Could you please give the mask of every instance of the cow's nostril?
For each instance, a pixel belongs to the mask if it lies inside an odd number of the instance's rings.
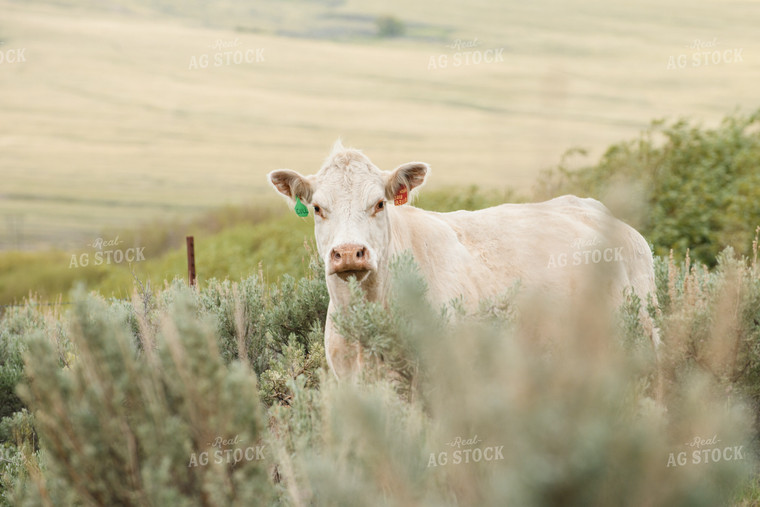
[[[341,258],[341,257],[340,253],[336,252],[334,252],[333,256],[335,260],[340,260]]]
[[[357,258],[362,258],[364,254],[364,250],[362,249],[357,252]]]

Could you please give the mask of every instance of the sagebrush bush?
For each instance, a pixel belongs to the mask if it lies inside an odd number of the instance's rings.
[[[44,336],[30,336],[26,365],[28,380],[19,390],[24,400],[33,408],[42,454],[39,461],[29,454],[29,480],[34,487],[20,488],[15,499],[21,506],[52,502],[57,505],[247,505],[253,497],[268,503],[273,494],[265,460],[208,461],[208,466],[193,466],[193,455],[224,450],[215,441],[240,441],[245,447],[263,445],[264,409],[258,402],[256,378],[245,363],[236,362],[226,365],[219,352],[211,324],[196,316],[194,294],[179,295],[163,320],[153,348],[147,348],[139,355],[124,316],[110,315],[104,302],[80,293],[71,318],[71,338],[77,353],[71,365],[62,369],[56,352]]]
[[[25,335],[35,329],[44,326],[44,321],[39,313],[34,310],[32,305],[21,308],[11,308],[3,317],[3,324],[0,328],[0,419],[10,416],[22,408],[23,404],[15,392],[15,388],[23,375],[23,363],[22,354],[26,347],[24,339]],[[0,437],[4,440],[9,436],[0,433]]]
[[[193,504],[199,498],[212,505],[242,503],[239,492],[254,492],[257,482],[243,488],[218,471],[210,476],[176,469],[183,459],[186,466],[192,454],[207,452],[209,442],[239,438],[247,444],[265,440],[250,425],[262,423],[267,404],[286,403],[292,395],[289,380],[296,379],[313,389],[325,364],[322,332],[327,306],[327,294],[321,265],[313,258],[310,276],[298,281],[286,277],[280,285],[268,286],[255,275],[236,283],[212,280],[204,290],[190,290],[177,280],[156,294],[140,283],[131,301],[93,299],[80,290],[70,296],[78,302],[72,314],[63,317],[54,310],[47,315],[31,304],[8,312],[0,320],[0,372],[4,373],[1,395],[4,420],[0,419],[0,443],[5,449],[0,460],[0,491],[14,502],[40,503],[50,496],[63,505],[76,500],[100,505],[115,502],[142,504],[148,499]],[[18,431],[29,419],[15,390],[25,371],[32,374],[23,392],[40,419],[29,432]],[[261,378],[237,393],[248,401],[235,408],[235,392],[225,393],[226,404],[219,405],[220,393],[207,384],[229,390],[225,383],[257,377]],[[77,481],[93,479],[99,468],[98,460],[118,459],[109,472],[87,486]],[[160,443],[166,429],[149,436],[151,425],[165,424],[178,430],[174,436]],[[228,425],[241,423],[230,415],[245,414],[246,422],[234,436],[225,431]],[[57,425],[65,420],[60,407],[67,407],[69,423],[63,435]],[[130,493],[115,484],[128,476]],[[119,431],[132,432],[131,440],[116,437]],[[131,442],[133,454],[125,456],[123,446]],[[36,453],[38,432],[43,435],[41,450]],[[24,371],[22,356],[28,347],[27,365]],[[156,469],[157,477],[146,478],[149,469]],[[222,492],[221,483],[234,486]]]
[[[215,317],[217,338],[223,358],[227,361],[241,357],[251,364],[256,374],[260,376],[263,398],[267,404],[288,399],[291,394],[286,382],[304,373],[308,385],[312,387],[318,383],[317,370],[326,365],[323,342],[324,325],[329,300],[324,279],[324,267],[313,255],[310,265],[310,276],[297,280],[285,275],[279,285],[267,286],[259,276],[254,275],[238,283],[212,280],[199,295],[201,307]]]
[[[0,471],[0,486],[10,505],[720,505],[736,500],[741,487],[749,488],[742,498],[751,498],[759,362],[760,276],[755,259],[737,259],[730,249],[720,255],[715,269],[663,257],[656,260],[659,308],[630,296],[619,310],[591,305],[599,280],[591,280],[571,308],[546,307],[540,299],[515,309],[516,284],[469,316],[460,300],[438,309],[426,302],[427,286],[409,255],[394,260],[392,297],[387,305],[364,301],[359,285],[353,284],[353,301],[336,319],[336,326],[365,350],[365,376],[356,382],[338,382],[326,368],[322,338],[327,301],[322,265],[314,261],[311,276],[269,287],[256,275],[238,282],[212,281],[197,290],[176,281],[156,293],[138,290],[131,301],[107,301],[80,291],[71,296],[77,303],[66,315],[29,306],[0,319],[0,337],[16,337],[1,349],[10,358],[24,357],[18,410],[0,422],[9,454]],[[644,305],[660,326],[662,343],[655,359],[637,316]],[[731,448],[730,459],[695,463],[688,443],[711,440],[710,448]],[[256,451],[235,463],[235,449]],[[232,462],[214,460],[216,451],[232,456]]]
[[[756,259],[736,258],[732,248],[728,247],[717,258],[717,267],[709,272],[704,265],[692,264],[688,254],[683,262],[678,264],[672,259],[660,259],[657,263],[668,269],[658,269],[658,285],[662,294],[663,312],[659,324],[668,342],[661,357],[661,372],[664,382],[677,385],[679,376],[695,369],[708,373],[723,390],[733,396],[738,395],[751,401],[756,413],[760,410],[760,274]],[[756,420],[760,430],[760,415]]]
[[[360,342],[370,358],[369,366],[391,376],[414,370],[422,379],[409,403],[398,404],[398,382],[343,383],[325,382],[316,398],[299,393],[291,410],[299,409],[299,417],[288,411],[276,413],[281,428],[308,428],[312,438],[294,439],[280,453],[288,464],[284,476],[292,502],[325,505],[718,505],[728,500],[746,480],[753,464],[751,414],[740,396],[726,396],[720,380],[705,370],[687,367],[685,357],[677,365],[682,372],[678,382],[667,387],[673,410],[649,396],[653,355],[635,353],[645,332],[630,318],[637,315],[640,302],[629,300],[618,321],[603,313],[594,313],[583,303],[564,309],[537,307],[521,313],[562,318],[563,333],[550,344],[537,344],[532,337],[555,331],[554,322],[536,321],[529,334],[519,325],[511,325],[515,315],[509,311],[489,311],[486,305],[475,319],[449,314],[447,326],[440,326],[442,313],[418,298],[426,290],[423,282],[401,263],[397,264],[395,298],[389,306],[364,302],[355,286],[353,304],[336,319],[336,325]],[[724,446],[743,448],[735,460],[700,465],[692,462],[669,466],[670,454],[678,455],[696,436],[707,440],[717,434]],[[499,449],[498,459],[454,463],[454,451]],[[665,335],[662,354],[672,341]],[[642,375],[642,360],[650,363]],[[293,419],[309,422],[300,426]],[[493,318],[494,312],[508,318]]]

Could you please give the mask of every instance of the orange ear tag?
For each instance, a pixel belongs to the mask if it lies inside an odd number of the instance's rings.
[[[394,205],[397,206],[402,205],[408,202],[408,191],[406,187],[404,187],[406,186],[402,187],[394,197]]]

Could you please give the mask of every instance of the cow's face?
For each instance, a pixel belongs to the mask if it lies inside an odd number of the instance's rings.
[[[292,170],[278,170],[269,174],[270,181],[277,190],[287,197],[292,207],[297,199],[311,208],[315,216],[315,234],[318,250],[325,263],[327,276],[346,281],[353,275],[361,282],[370,277],[387,258],[391,232],[389,213],[393,213],[394,199],[405,187],[408,192],[423,183],[429,167],[423,163],[411,163],[405,164],[390,172],[380,170],[365,156],[357,150],[347,150],[338,143],[317,175],[303,176]]]

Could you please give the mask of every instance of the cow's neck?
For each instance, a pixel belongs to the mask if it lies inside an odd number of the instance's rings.
[[[372,273],[366,280],[361,283],[361,288],[367,301],[385,301],[387,293],[387,289],[389,273],[387,263],[381,263],[378,267],[377,271]],[[343,307],[351,304],[351,296],[348,284],[334,276],[328,277],[327,284],[331,304],[337,307]]]

